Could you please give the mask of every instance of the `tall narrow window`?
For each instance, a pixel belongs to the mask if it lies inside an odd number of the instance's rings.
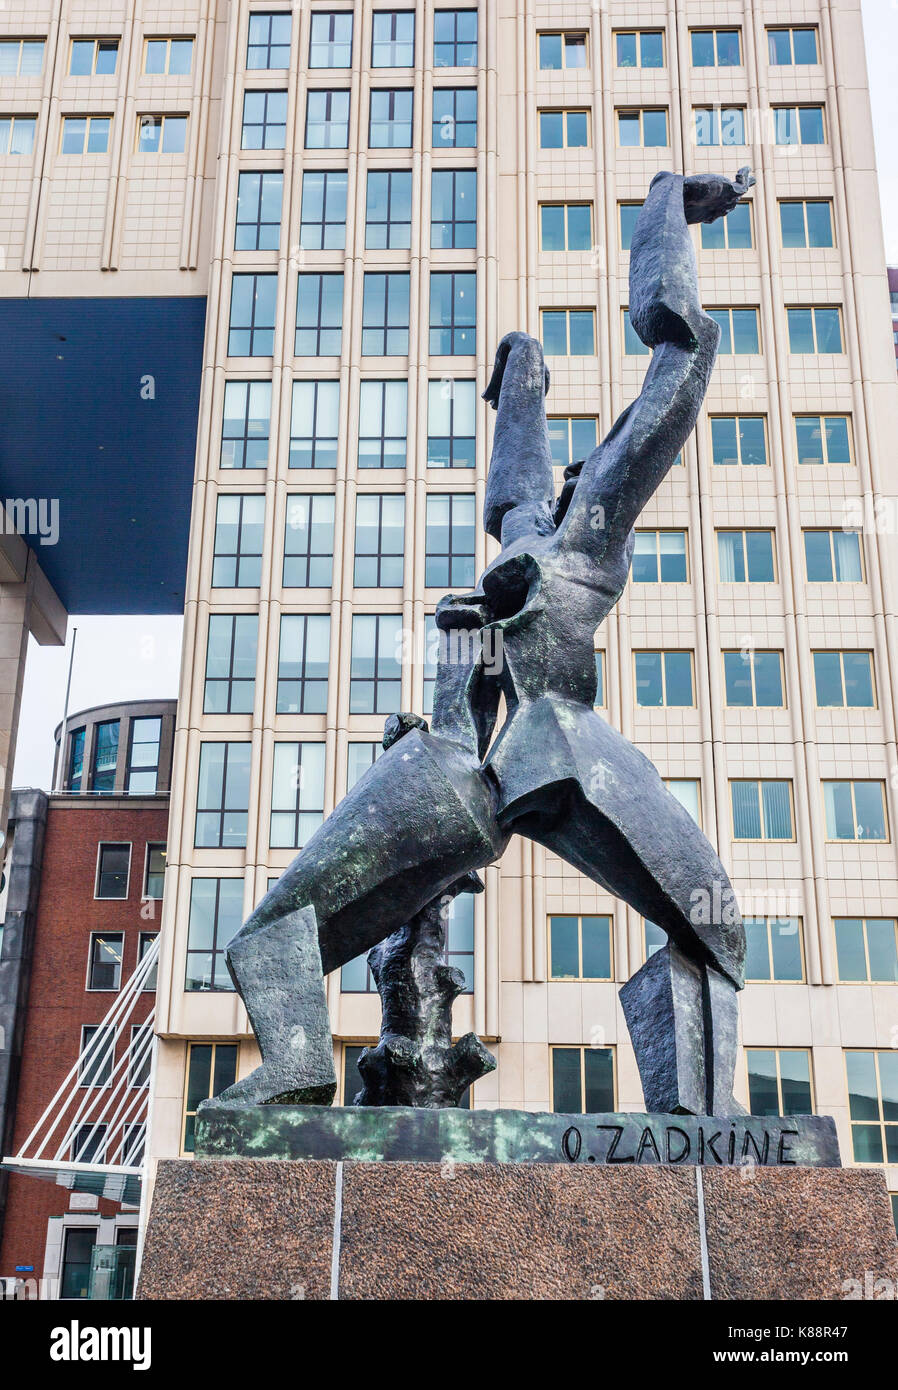
[[[411,199],[412,177],[411,171],[385,171],[369,170],[367,178],[366,223],[366,249],[409,249],[411,242]]]
[[[279,743],[274,746],[270,832],[270,847],[275,848],[301,849],[323,822],[325,770],[325,745],[321,742]]]
[[[845,1052],[846,1062],[853,1155],[855,1163],[898,1163],[898,1050],[858,1050],[850,1049]]]
[[[434,170],[432,177],[431,229],[431,246],[435,249],[472,249],[476,247],[477,235],[477,175],[475,170]]]
[[[131,850],[131,843],[99,843],[95,892],[95,898],[125,900],[128,896]]]
[[[457,590],[473,587],[475,580],[475,539],[476,533],[475,500],[473,494],[456,494],[429,495],[426,504],[425,555],[425,587]]]
[[[251,761],[251,745],[247,742],[206,742],[201,743],[197,787],[197,803],[194,845],[200,848],[243,848],[246,843]]]
[[[391,356],[408,354],[410,277],[408,273],[378,273],[366,272],[364,278],[362,344],[362,355]]]
[[[81,1032],[81,1046],[79,1058],[79,1076],[78,1083],[80,1087],[106,1087],[111,1085],[116,1041],[116,1030],[115,1025],[83,1025]]]
[[[472,381],[447,378],[437,381],[430,381],[428,385],[428,421],[427,466],[441,468],[473,468],[475,463],[476,407],[476,384]]]
[[[123,933],[93,932],[90,938],[90,948],[88,972],[88,989],[92,991],[116,991],[120,988],[124,937]]]
[[[401,494],[359,494],[356,501],[355,554],[354,561],[354,584],[356,588],[399,587],[403,584],[405,496]]]
[[[149,795],[156,793],[160,758],[161,717],[144,717],[131,720],[127,775],[127,789],[129,793]]]
[[[328,148],[333,149],[346,149],[348,145],[350,94],[349,90],[331,90],[309,89],[307,96],[305,142],[306,149]]]
[[[263,494],[220,494],[217,501],[212,574],[212,587],[258,587],[260,583],[264,527],[265,500]]]
[[[239,176],[235,236],[235,250],[276,250],[279,246],[283,181],[283,173],[279,171],[257,172],[240,172]]]
[[[258,614],[211,614],[209,620],[205,680],[204,713],[251,713],[253,709],[258,627]]]
[[[244,886],[242,878],[196,877],[191,883],[186,962],[185,992],[232,991],[233,986],[225,961],[225,950],[242,925]]]
[[[95,792],[109,793],[114,790],[120,731],[120,720],[102,722],[95,726],[93,762],[91,782],[91,790]]]
[[[286,614],[281,616],[277,694],[277,712],[291,714],[318,714],[326,712],[327,706],[330,635],[330,619],[328,615]]]
[[[228,346],[228,356],[271,356],[273,351],[277,282],[277,274],[234,274],[232,278]]]
[[[476,350],[476,272],[432,272],[430,279],[430,351],[432,355],[472,355]]]
[[[196,1113],[201,1102],[219,1094],[237,1080],[238,1044],[188,1043],[187,1069],[182,1141],[182,1153],[194,1152]]]
[[[131,1088],[144,1088],[149,1086],[152,1062],[153,1032],[153,1025],[151,1021],[130,1026],[129,1051],[129,1060],[127,1074],[127,1085]]]
[[[335,499],[332,494],[317,493],[304,495],[288,494],[286,515],[283,572],[283,587],[328,588],[332,583],[333,565]]]
[[[220,464],[223,469],[263,468],[267,466],[270,431],[271,385],[270,381],[228,381],[225,386]]]
[[[66,789],[73,792],[81,792],[84,770],[84,760],[86,729],[82,727],[71,732],[69,736],[69,759],[68,774],[66,780]]]
[[[326,171],[306,170],[303,174],[300,243],[304,249],[317,250],[344,249],[345,241],[348,174],[344,171]]]
[[[95,1226],[88,1228],[80,1228],[70,1227],[65,1230],[65,1239],[60,1287],[60,1298],[65,1299],[88,1298],[94,1247],[97,1241],[99,1227]]]
[[[400,615],[380,614],[355,614],[352,619],[350,682],[350,714],[387,714],[398,710],[401,696],[401,640],[402,619]]]
[[[407,403],[408,385],[406,380],[362,381],[360,389],[358,467],[363,468],[406,468],[407,423],[408,409]]]
[[[633,234],[639,213],[644,205],[640,202],[623,202],[618,205],[619,213],[619,223],[620,247],[622,251],[629,251]]]
[[[341,353],[344,283],[343,273],[325,274],[299,274],[297,282],[297,302],[294,352],[296,356],[337,356]]]
[[[162,900],[164,889],[164,881],[167,853],[167,846],[163,843],[147,843],[143,893],[144,900]],[[143,946],[139,957],[143,957]]]
[[[339,423],[339,381],[306,381],[293,382],[290,434],[289,468],[332,468],[336,467]]]
[[[478,99],[476,87],[466,88],[435,88],[433,92],[432,121],[432,144],[435,151],[446,148],[477,148]]]

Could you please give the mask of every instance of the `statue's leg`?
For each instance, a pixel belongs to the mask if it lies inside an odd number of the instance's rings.
[[[668,932],[669,945],[650,959],[620,992],[649,1109],[663,1113],[742,1113],[732,1094],[736,1058],[737,988],[741,987],[744,932],[728,877],[711,845],[655,773],[633,788],[633,800],[611,796],[613,820],[583,787],[570,784],[557,793],[553,812],[535,812],[516,820],[514,828],[543,844]],[[623,812],[630,803],[633,812],[629,826]]]
[[[493,789],[474,759],[448,740],[414,730],[382,755],[318,830],[229,944],[227,960],[232,979],[246,1006],[262,1052],[263,1066],[223,1095],[222,1099],[259,1103],[281,1100],[320,1099],[323,1085],[333,1094],[333,1072],[323,977],[388,936],[458,878],[495,860],[509,839],[496,826]]]

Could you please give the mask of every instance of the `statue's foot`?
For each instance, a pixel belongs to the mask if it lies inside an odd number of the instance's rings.
[[[321,962],[315,910],[309,905],[258,927],[248,923],[228,946],[226,957],[231,976],[243,1000],[262,1055],[262,1066],[224,1092],[218,1099],[227,1104],[331,1104],[337,1087],[325,986]]]
[[[684,205],[687,223],[712,222],[728,214],[757,182],[747,166],[739,169],[734,181],[721,175],[691,175],[684,179]]]
[[[330,1075],[300,1077],[285,1070],[264,1063],[260,1067],[212,1099],[201,1103],[200,1109],[231,1105],[291,1104],[331,1106],[336,1092],[336,1082],[332,1070]]]

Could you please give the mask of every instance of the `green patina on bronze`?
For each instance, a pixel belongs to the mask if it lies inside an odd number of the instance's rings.
[[[726,1117],[621,1113],[574,1115],[508,1110],[429,1109],[402,1107],[247,1106],[222,1104],[199,1112],[196,1130],[196,1157],[201,1160],[237,1158],[404,1162],[653,1164],[755,1167],[841,1167],[834,1121],[828,1116]]]

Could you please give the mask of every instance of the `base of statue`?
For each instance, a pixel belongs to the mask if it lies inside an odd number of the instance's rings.
[[[195,1153],[198,1158],[249,1158],[383,1162],[545,1163],[654,1164],[721,1166],[840,1166],[840,1156],[834,1122],[830,1116],[727,1117],[617,1113],[580,1115],[498,1109],[419,1109],[404,1107],[249,1106],[201,1104],[196,1125]]]
[[[738,1118],[633,1115],[554,1115],[525,1112],[211,1106],[200,1112],[195,1160],[165,1160],[158,1166],[137,1297],[155,1300],[238,1299],[663,1299],[671,1300],[828,1299],[875,1297],[864,1280],[898,1281],[898,1246],[882,1172],[865,1169],[841,1170],[833,1121],[827,1117]]]

